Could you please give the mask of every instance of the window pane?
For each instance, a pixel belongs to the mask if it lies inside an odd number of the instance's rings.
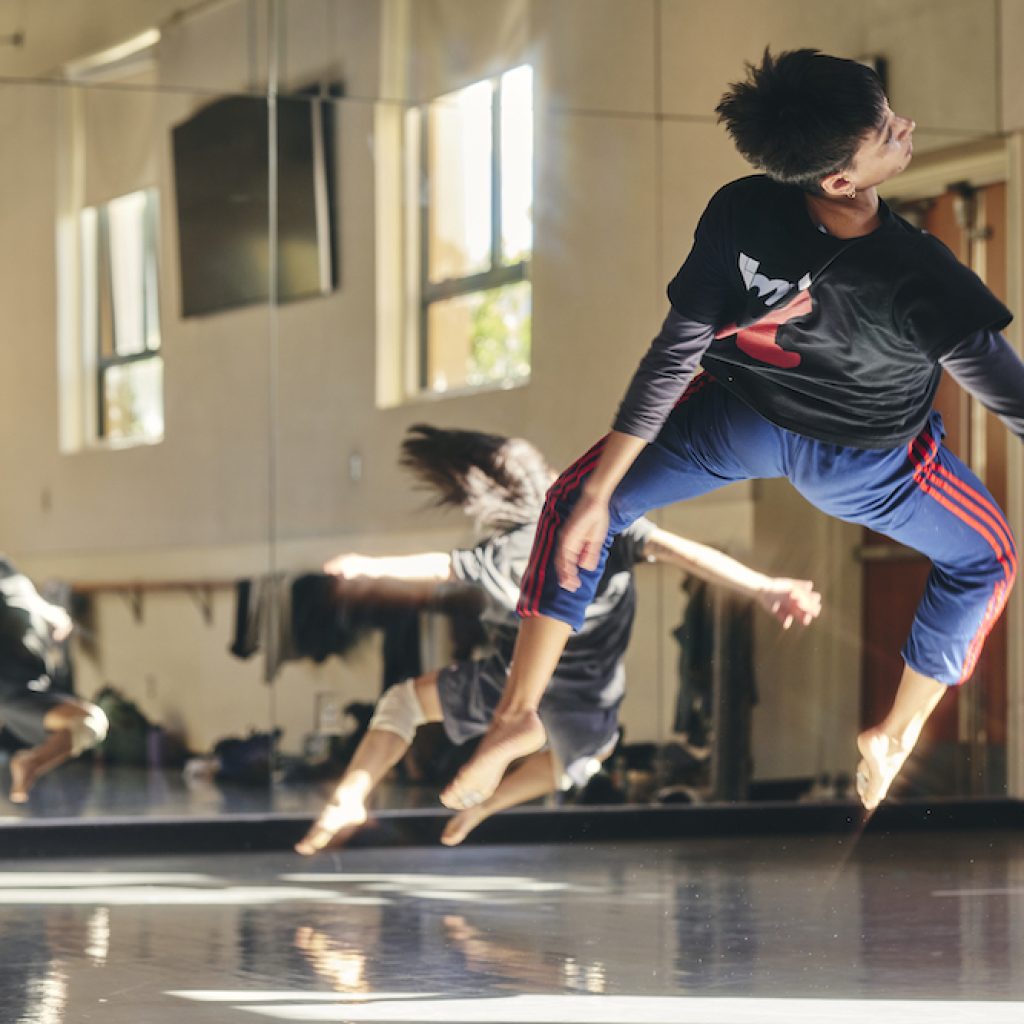
[[[431,281],[436,282],[482,272],[490,268],[492,187],[491,180],[493,83],[480,82],[436,101],[428,107],[428,181],[429,185],[428,274]]]
[[[155,351],[160,348],[161,341],[160,330],[157,253],[158,240],[156,214],[157,199],[155,190],[146,191],[146,204],[144,228],[144,271],[145,275],[144,304],[145,341],[148,350]]]
[[[160,439],[163,435],[162,360],[159,356],[147,359],[113,366],[106,369],[103,375],[104,426],[103,437],[110,440],[145,439]]]
[[[142,192],[136,192],[114,199],[107,204],[108,214],[111,280],[112,288],[114,332],[114,347],[118,355],[138,354],[146,350],[145,311],[145,267],[146,253],[145,238],[146,195]]]
[[[532,248],[533,163],[533,69],[526,64],[504,74],[501,79],[501,155],[502,259],[507,265],[529,258]]]
[[[106,207],[99,207],[97,211],[97,280],[96,285],[98,351],[101,358],[108,359],[115,355],[114,346],[113,316],[110,251],[110,235],[108,211]]]
[[[428,307],[428,390],[440,392],[452,389],[491,383],[517,383],[529,378],[530,369],[531,317],[531,290],[528,281],[433,303]]]
[[[82,343],[87,353],[97,352],[97,341],[99,326],[99,303],[98,262],[99,240],[98,215],[95,207],[90,207],[82,210],[80,214],[81,315]]]

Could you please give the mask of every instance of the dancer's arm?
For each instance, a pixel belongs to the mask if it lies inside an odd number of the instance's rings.
[[[62,607],[52,603],[42,597],[31,580],[4,558],[1,576],[9,580],[6,602],[13,607],[17,607],[42,620],[49,632],[51,640],[58,643],[64,640],[73,630],[73,622],[68,612]]]
[[[62,607],[45,602],[46,606],[43,616],[50,627],[53,641],[60,643],[69,636],[75,626],[69,613]]]
[[[451,555],[441,552],[425,552],[411,555],[374,557],[350,553],[337,556],[324,564],[324,572],[337,576],[342,582],[344,596],[352,600],[373,599],[400,603],[428,601],[435,597],[440,586],[453,578]]]
[[[411,555],[374,557],[351,553],[342,554],[326,562],[323,567],[324,572],[347,579],[362,577],[372,579],[391,579],[415,582],[445,582],[451,578],[451,555],[443,552],[426,552]]]
[[[1003,421],[1007,428],[1018,437],[1024,439],[1024,363],[1006,339],[998,331],[987,330],[976,332],[964,339],[939,360],[942,365],[960,385]]]
[[[39,615],[43,619],[50,631],[51,640],[58,643],[66,639],[73,629],[73,622],[68,612],[63,608],[48,601],[32,588],[31,591],[26,590],[26,598],[25,605],[29,611]]]
[[[576,591],[579,587],[578,569],[595,570],[597,566],[609,526],[608,504],[616,487],[648,442],[640,438],[613,430],[608,436],[607,441],[597,463],[560,535],[555,562],[559,583],[565,590]]]
[[[794,622],[807,626],[821,611],[821,596],[815,589],[812,581],[767,576],[708,546],[661,529],[655,529],[644,542],[643,553],[645,557],[680,568],[716,586],[722,586],[754,599],[788,629]]]
[[[595,570],[609,525],[608,504],[617,486],[647,444],[656,438],[665,420],[699,368],[700,359],[713,339],[714,331],[709,324],[684,316],[672,308],[634,375],[616,415],[612,430],[576,505],[560,535],[555,564],[559,583],[565,590],[576,591],[579,586],[578,569]]]

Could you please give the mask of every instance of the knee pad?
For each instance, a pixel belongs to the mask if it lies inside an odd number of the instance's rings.
[[[99,707],[91,706],[84,718],[76,718],[74,722],[68,729],[71,739],[71,750],[72,756],[77,756],[101,743],[108,733],[109,723],[106,715]]]
[[[414,681],[410,679],[389,688],[377,703],[368,728],[387,731],[399,736],[407,743],[411,743],[418,727],[427,720],[416,694]]]

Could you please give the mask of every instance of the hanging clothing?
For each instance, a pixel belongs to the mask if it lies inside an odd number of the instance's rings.
[[[318,663],[333,655],[344,656],[364,636],[373,630],[383,631],[383,688],[422,673],[418,609],[389,607],[369,601],[351,602],[344,600],[337,576],[322,573],[276,574],[239,580],[236,586],[236,609],[234,635],[228,651],[245,660],[261,649],[264,654],[264,680],[271,683],[283,663],[308,657]]]
[[[680,648],[678,664],[679,683],[673,731],[687,736],[694,745],[703,746],[716,731],[714,719],[714,684],[716,664],[720,672],[724,700],[743,702],[748,708],[756,704],[758,697],[753,654],[753,616],[750,602],[715,590],[703,581],[690,577],[683,584],[689,597],[680,625],[672,632]],[[719,602],[718,626],[722,636],[716,635],[715,600]]]

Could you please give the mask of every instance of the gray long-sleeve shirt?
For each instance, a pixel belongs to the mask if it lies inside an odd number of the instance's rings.
[[[625,394],[613,423],[613,430],[650,441],[655,439],[665,421],[699,367],[702,356],[714,338],[714,329],[709,325],[684,317],[673,309],[666,318],[659,333],[643,358]],[[1011,432],[1024,440],[1024,363],[999,331],[983,330],[968,335],[940,359],[940,363],[960,385],[1003,421]]]
[[[1000,332],[988,330],[974,333],[959,343],[939,362],[961,386],[976,398],[989,410],[1000,418],[1010,431],[1018,437],[1024,439],[1024,363]]]
[[[613,427],[617,431],[644,439],[649,442],[654,440],[674,406],[699,368],[701,358],[713,339],[714,331],[712,326],[684,317],[671,308],[659,333],[644,356],[620,405]]]

